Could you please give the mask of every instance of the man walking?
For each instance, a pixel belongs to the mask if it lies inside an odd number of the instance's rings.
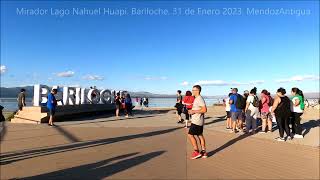
[[[194,150],[191,156],[191,159],[196,159],[201,157],[203,158],[207,158],[206,148],[205,139],[203,135],[204,117],[204,113],[208,112],[207,111],[207,108],[204,100],[202,96],[200,95],[201,91],[201,86],[197,85],[193,86],[192,92],[195,97],[192,109],[191,110],[190,109],[188,113],[192,115],[191,124],[188,134],[189,139],[194,149]],[[196,136],[199,141],[201,146],[201,152],[199,152],[198,144],[196,138],[195,138]]]
[[[18,95],[17,102],[18,100],[18,111],[19,109],[18,114],[20,110],[21,112],[22,110],[24,105],[25,107],[26,105],[26,100],[25,102],[26,97],[25,92],[26,90],[25,89],[21,89],[19,94]]]
[[[181,90],[178,90],[177,93],[176,103],[175,108],[176,106],[177,112],[178,122],[176,123],[183,123],[184,121],[181,116],[183,110],[183,106],[182,101],[183,98],[181,94]]]

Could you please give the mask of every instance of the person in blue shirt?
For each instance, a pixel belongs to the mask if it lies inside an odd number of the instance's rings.
[[[53,95],[57,94],[57,89],[52,89],[52,90],[48,95],[47,106],[49,113],[50,116],[48,125],[50,126],[54,126],[53,121],[54,116],[56,111],[57,102],[55,96]]]
[[[236,133],[236,127],[237,121],[241,123],[242,124],[243,115],[242,114],[243,109],[240,109],[236,107],[236,104],[239,96],[241,96],[242,95],[238,94],[238,90],[237,88],[233,88],[232,91],[232,95],[230,96],[230,100],[229,100],[231,116],[232,124],[232,128],[231,133]]]

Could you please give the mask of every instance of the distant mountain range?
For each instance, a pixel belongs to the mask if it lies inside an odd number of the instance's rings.
[[[15,98],[20,91],[21,88],[27,89],[26,90],[26,91],[29,97],[32,97],[33,95],[33,86],[27,86],[23,87],[10,87],[11,88],[1,87],[0,90],[0,98]],[[134,92],[128,91],[132,97],[140,97],[159,98],[174,98],[177,96],[174,94],[156,94],[148,92]],[[320,97],[320,96],[319,92],[313,92],[309,93],[305,93],[305,98],[310,99],[319,99]],[[219,95],[215,96],[204,96],[207,98],[211,98],[222,99],[226,97],[223,95]]]
[[[2,87],[0,89],[0,98],[13,98],[17,97],[17,96],[22,88],[26,89],[27,98],[28,96],[31,97],[33,96],[33,86],[27,86],[23,87],[12,87],[8,88]],[[132,92],[128,91],[132,97],[143,97],[156,98],[154,97],[163,98],[172,98],[177,96],[175,95],[159,94],[155,94],[148,92]]]

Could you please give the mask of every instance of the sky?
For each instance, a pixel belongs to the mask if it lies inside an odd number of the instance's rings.
[[[39,84],[50,85],[73,86],[106,88],[118,90],[141,91],[164,94],[174,94],[179,88],[183,91],[190,90],[195,83],[203,86],[203,95],[220,95],[227,94],[231,87],[238,87],[240,91],[249,90],[256,86],[259,91],[266,89],[273,93],[281,86],[287,89],[298,87],[305,92],[319,92],[319,1],[295,1],[291,2],[265,1],[231,1],[227,2],[191,1],[184,2],[178,1],[171,2],[167,1],[140,2],[132,1],[98,1],[94,2],[84,1],[75,2],[37,1],[28,2],[22,1],[1,1],[1,87],[10,87]],[[127,14],[122,16],[109,14],[83,15],[72,14],[73,8],[127,10]],[[169,15],[155,15],[147,14],[135,15],[131,13],[132,8],[143,9],[143,8],[168,10]],[[16,8],[37,9],[48,10],[47,14],[39,15],[19,14]],[[261,14],[262,11],[275,12],[281,8],[295,12],[290,14]],[[205,14],[198,12],[198,8],[220,12],[220,14]],[[50,12],[65,12],[69,10],[70,14],[60,15]],[[262,10],[254,16],[249,10]],[[229,14],[225,14],[225,8],[237,8],[229,10]],[[173,13],[175,8],[180,11],[179,15]],[[189,13],[194,9],[194,14]]]

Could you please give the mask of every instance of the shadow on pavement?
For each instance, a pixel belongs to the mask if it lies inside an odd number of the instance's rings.
[[[215,119],[209,122],[206,122],[205,125],[209,125],[215,123],[221,122],[222,121],[226,121],[225,116],[219,116],[221,117],[217,117],[217,119]],[[206,118],[208,119],[211,117]]]
[[[114,161],[130,157],[139,154],[137,153],[133,153],[119,156],[109,159],[90,164],[83,165],[66,169],[61,170],[40,175],[24,178],[22,179],[102,179],[118,173],[148,161],[158,156],[162,155],[166,151],[156,151],[150,153],[138,156],[112,163]]]
[[[80,140],[75,136],[71,133],[64,129],[63,127],[59,126],[54,126],[55,131],[56,130],[69,140],[69,141],[74,142],[80,142]]]
[[[143,138],[148,137],[155,136],[172,132],[179,129],[183,129],[183,127],[175,127],[177,128],[172,128],[168,129],[155,131],[144,133],[132,135],[123,136],[111,138],[95,140],[70,144],[59,146],[47,148],[43,148],[34,150],[28,150],[16,152],[8,153],[1,154],[0,159],[0,165],[3,165],[18,161],[19,161],[36,157],[44,156],[53,154],[66,152],[71,151],[99,146],[110,144],[123,141],[139,138]]]
[[[0,122],[0,131],[1,129],[0,134],[0,143],[1,143],[7,132],[7,128],[5,124],[5,122]],[[1,149],[1,144],[0,147]]]
[[[208,152],[208,157],[210,157],[223,150],[234,144],[239,141],[244,139],[252,135],[250,134],[243,134],[229,141],[223,145],[216,149],[210,152]]]
[[[302,124],[302,128],[306,130],[303,132],[303,136],[307,135],[313,127],[314,128],[315,128],[320,126],[320,119],[316,120],[311,120]]]

